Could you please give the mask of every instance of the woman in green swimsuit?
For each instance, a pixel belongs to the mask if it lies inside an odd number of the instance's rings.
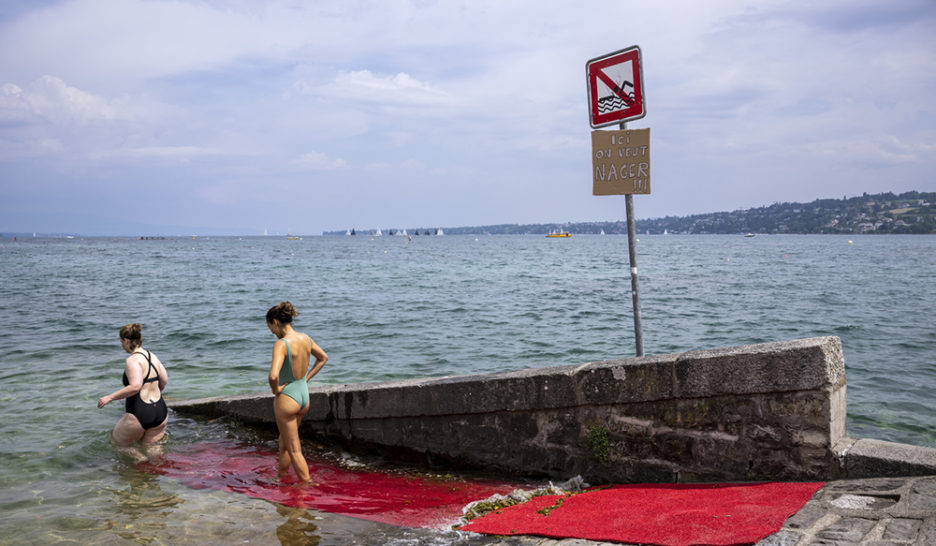
[[[302,453],[298,432],[300,421],[309,409],[309,392],[307,382],[320,371],[328,359],[327,355],[308,335],[293,330],[292,319],[299,314],[290,302],[283,302],[269,309],[266,316],[267,326],[279,339],[274,345],[269,377],[269,383],[274,395],[274,414],[279,432],[279,452],[278,474],[281,479],[292,466],[301,481],[309,483],[310,477],[306,461]],[[314,364],[309,365],[314,355]]]

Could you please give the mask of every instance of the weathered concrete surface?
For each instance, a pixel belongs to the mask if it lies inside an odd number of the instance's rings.
[[[757,546],[774,546],[803,544],[848,545],[854,544],[884,546],[909,545],[928,546],[936,544],[936,476],[883,478],[834,481],[826,485],[796,514],[787,520],[780,531],[759,542]]]
[[[936,474],[936,449],[870,439],[854,439],[845,437],[834,449],[839,453],[844,475],[850,478],[867,478],[885,476],[919,476]]]
[[[328,387],[311,390],[311,407],[302,424],[302,434],[341,442],[351,449],[376,449],[419,456],[427,460],[507,473],[566,478],[579,474],[592,483],[721,481],[751,479],[794,480],[829,479],[843,475],[842,453],[834,450],[845,437],[845,373],[840,341],[833,336],[747,346],[590,363],[488,375],[464,376]],[[172,403],[175,411],[215,416],[227,415],[248,423],[273,423],[271,395],[256,395]]]

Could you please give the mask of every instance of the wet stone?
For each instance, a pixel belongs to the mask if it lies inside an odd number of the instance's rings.
[[[876,525],[877,521],[860,518],[850,518],[846,517],[823,529],[816,534],[816,539],[819,539],[820,544],[822,540],[833,541],[839,541],[847,543],[857,543]]]
[[[801,533],[790,530],[784,529],[776,533],[767,537],[756,543],[756,546],[796,546],[802,537]]]
[[[827,486],[827,490],[831,492],[841,491],[856,492],[887,492],[900,489],[905,484],[905,480],[884,478],[871,478],[873,479],[851,480],[844,480],[832,483]]]
[[[936,479],[928,478],[916,482],[912,487],[907,500],[908,508],[912,511],[930,512],[931,513],[936,512]]]
[[[936,544],[936,516],[932,516],[924,520],[922,524],[915,544],[924,545],[929,545]]]
[[[882,536],[882,540],[912,542],[917,537],[923,520],[898,518],[887,522]]]
[[[784,528],[794,530],[804,530],[809,528],[826,513],[820,503],[811,499],[796,513],[785,522]]]
[[[890,497],[866,495],[843,494],[831,501],[830,505],[836,508],[847,510],[855,510],[876,511],[888,508],[896,504],[899,499]]]
[[[917,481],[912,488],[913,491],[927,496],[936,497],[936,478],[925,478]]]

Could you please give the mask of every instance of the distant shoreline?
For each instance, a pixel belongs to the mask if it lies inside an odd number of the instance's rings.
[[[636,233],[641,234],[803,234],[936,234],[936,192],[919,192],[913,191],[900,194],[885,193],[840,199],[818,199],[810,203],[778,203],[765,207],[734,211],[636,220]],[[627,229],[625,220],[618,221],[523,224],[505,224],[465,227],[442,227],[445,233],[451,235],[511,234],[534,235],[560,230],[576,234],[627,234]],[[405,227],[407,233],[434,231],[435,227]],[[349,229],[323,232],[327,236],[346,235]],[[357,231],[358,235],[374,235],[377,228]]]
[[[0,233],[0,244],[38,240],[75,240],[76,242],[99,239],[117,239],[138,240],[142,242],[165,241],[170,242],[219,239],[254,239],[287,240],[286,235],[200,235],[194,238],[183,235],[151,236],[123,235],[109,235],[95,234],[91,235],[75,234],[66,235],[51,233],[37,233],[34,238],[33,234]],[[880,236],[885,235],[936,235],[935,233],[793,233],[754,233],[759,237],[790,235],[804,236],[811,235],[835,235],[844,237],[854,235]],[[544,237],[548,231],[517,233],[496,233],[476,231],[456,232],[459,228],[451,228],[454,232],[445,236],[459,237],[478,236],[501,236]],[[637,233],[638,236],[700,236],[743,237],[746,233]],[[289,237],[296,240],[345,237],[345,232],[326,232],[321,234],[308,234]],[[405,237],[385,235],[381,237],[375,237],[374,233],[365,231],[357,234],[358,238],[405,239]],[[570,238],[576,236],[601,237],[601,233],[585,233],[572,231]],[[626,236],[626,231],[621,233],[606,233],[607,236]],[[415,238],[433,238],[438,237],[433,235],[423,235]]]
[[[936,234],[936,192],[911,191],[900,194],[886,193],[839,199],[818,199],[810,203],[776,203],[770,206],[743,210],[636,220],[636,233],[643,235],[712,234],[733,235],[751,233],[756,235],[779,234]],[[447,235],[544,235],[553,231],[567,231],[573,235],[622,235],[627,233],[626,222],[622,220],[608,221],[523,224],[502,224],[454,227],[439,226],[421,227],[401,227],[379,226],[385,237],[403,231],[409,236],[435,236],[439,228]],[[87,230],[61,231],[0,231],[0,239],[88,237],[122,237],[150,239],[170,239],[221,237],[314,237],[320,234],[237,234],[228,229],[168,227],[161,231],[141,226],[138,232],[121,234],[91,233]],[[344,229],[321,232],[321,236],[345,236],[353,228],[358,236],[375,236],[378,226],[362,229],[350,226]]]

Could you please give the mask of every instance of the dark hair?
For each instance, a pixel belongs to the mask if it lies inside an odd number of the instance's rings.
[[[120,339],[127,339],[130,343],[132,349],[142,345],[142,325],[138,323],[133,323],[123,326],[120,330]]]
[[[291,323],[293,318],[299,314],[290,302],[284,301],[279,304],[274,306],[269,309],[266,315],[266,319],[267,323],[271,323],[275,320],[283,325]]]

